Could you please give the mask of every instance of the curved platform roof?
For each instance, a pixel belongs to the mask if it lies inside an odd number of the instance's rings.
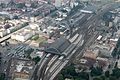
[[[46,49],[45,50],[46,53],[49,53],[57,55],[64,55],[62,53],[69,47],[71,43],[70,42],[70,41],[62,37],[58,39],[53,43],[52,42],[51,46]]]

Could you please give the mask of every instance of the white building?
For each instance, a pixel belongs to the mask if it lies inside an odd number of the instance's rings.
[[[14,39],[18,41],[25,42],[26,41],[34,35],[35,35],[34,31],[33,31],[28,28],[25,29],[20,31],[18,31],[18,32],[11,35],[11,39]]]
[[[30,23],[29,25],[31,29],[36,30],[34,29],[39,29],[39,25],[34,23]]]
[[[7,33],[8,32],[4,29],[1,29],[0,32],[0,37],[4,37]]]
[[[24,32],[26,33],[21,33],[16,35],[16,40],[23,42],[25,42],[27,40],[31,37],[32,37],[32,33],[28,33]]]

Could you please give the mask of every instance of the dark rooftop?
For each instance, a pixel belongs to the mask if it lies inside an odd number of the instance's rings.
[[[71,44],[70,41],[62,37],[58,39],[55,41],[55,42],[50,45],[51,46],[46,49],[45,50],[46,53],[50,53],[60,55],[62,55],[62,51],[63,53],[70,45]]]

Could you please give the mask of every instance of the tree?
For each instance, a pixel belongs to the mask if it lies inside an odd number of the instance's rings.
[[[82,79],[78,77],[73,80],[82,80]]]
[[[70,78],[70,79],[74,78],[77,74],[75,70],[75,68],[73,64],[71,64],[71,65],[62,70],[61,74],[65,77],[63,78]]]
[[[93,80],[103,80],[100,78],[93,78]]]
[[[36,65],[40,60],[40,57],[38,56],[34,58],[33,57],[33,62],[34,60]]]
[[[64,78],[62,74],[59,74],[58,79],[59,80],[64,80]]]
[[[67,70],[65,69],[63,69],[61,73],[65,78],[66,73],[67,75]]]
[[[106,80],[106,77],[104,76],[100,76],[100,77],[102,80]]]
[[[91,76],[100,76],[103,72],[102,68],[100,67],[93,67],[91,70]]]
[[[74,65],[70,65],[72,66],[69,66],[67,70],[68,74],[72,75],[73,76],[77,75],[76,74],[75,68]]]
[[[0,73],[0,80],[5,80],[5,74],[4,73]]]
[[[112,77],[113,76],[117,78],[117,79],[120,78],[120,69],[118,68],[117,68],[113,69]]]
[[[37,40],[39,37],[39,35],[36,35],[31,38],[33,40]]]
[[[117,80],[117,78],[113,76],[111,76],[110,75],[109,80]]]
[[[89,80],[89,74],[85,72],[80,72],[79,74],[78,72],[78,77],[85,80]]]
[[[105,74],[106,77],[109,77],[110,76],[110,72],[108,71],[106,71]]]

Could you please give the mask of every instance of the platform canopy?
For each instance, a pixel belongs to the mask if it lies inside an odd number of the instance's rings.
[[[64,55],[62,53],[70,46],[71,42],[68,40],[62,37],[58,39],[54,42],[46,49],[45,50],[46,53],[49,53],[57,55]]]

